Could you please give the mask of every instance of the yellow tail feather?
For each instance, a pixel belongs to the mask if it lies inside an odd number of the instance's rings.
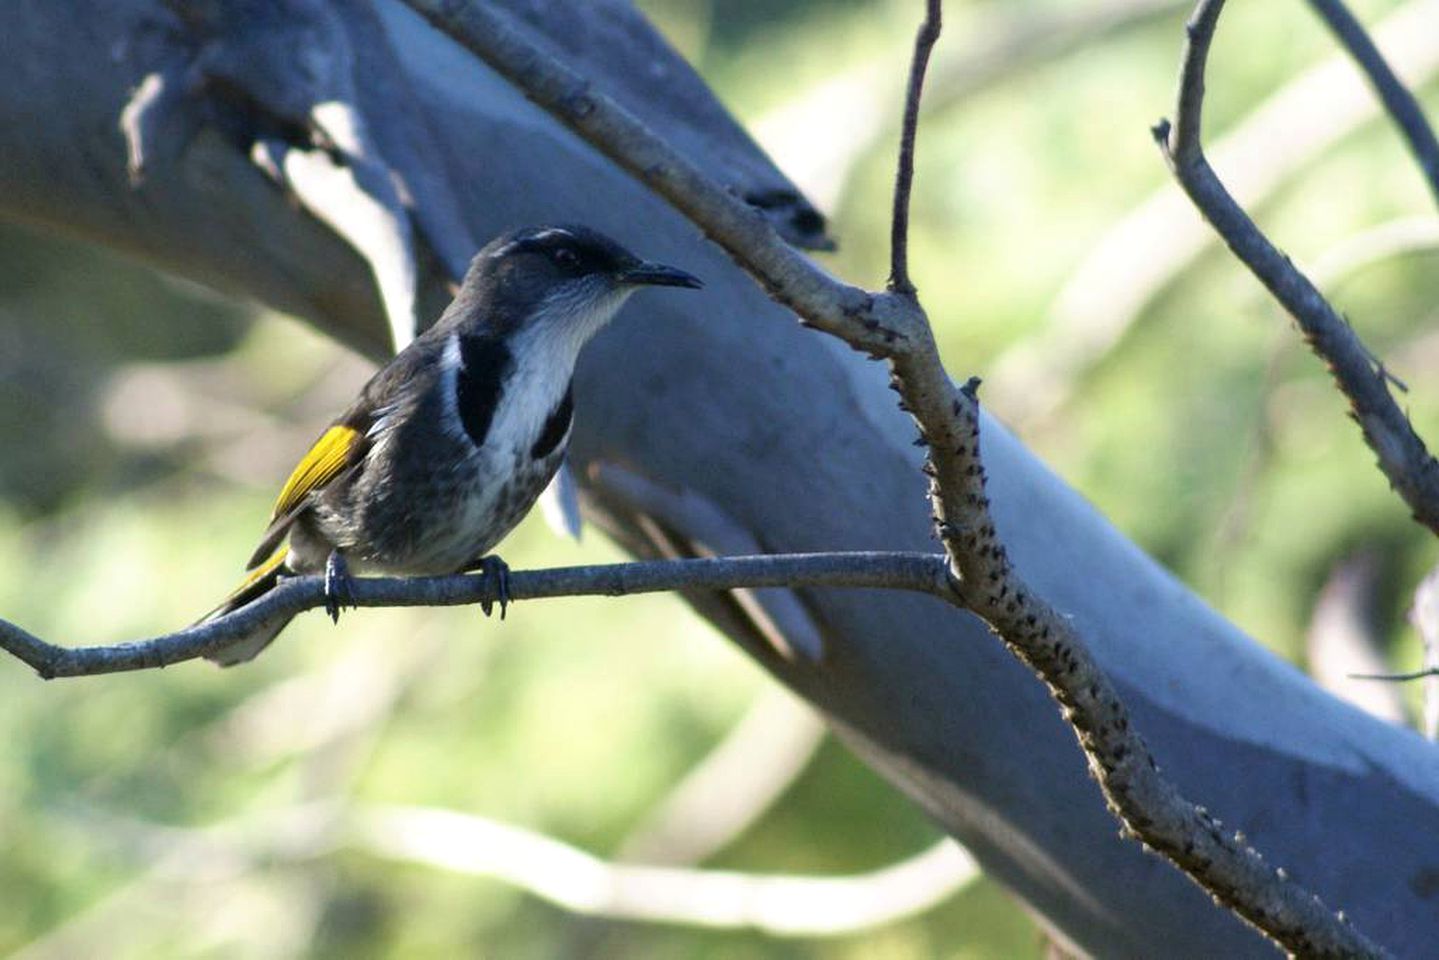
[[[282,545],[246,577],[226,599],[199,622],[203,623],[242,607],[268,592],[276,583],[288,557],[288,547]],[[251,659],[269,644],[288,623],[287,619],[237,640],[234,644],[209,656],[210,660],[224,666],[231,666]]]
[[[288,558],[288,545],[281,545],[262,563],[249,572],[236,588],[218,605],[198,621],[205,622],[243,606],[267,592],[272,586],[280,569]]]

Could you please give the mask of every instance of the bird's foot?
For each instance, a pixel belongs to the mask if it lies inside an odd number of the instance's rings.
[[[479,572],[489,581],[493,581],[495,593],[500,610],[500,619],[505,620],[507,607],[511,599],[509,582],[510,576],[510,567],[497,555],[489,555],[482,558],[479,563]],[[493,600],[483,600],[480,605],[485,616],[489,618],[493,609]]]
[[[326,561],[324,590],[325,596],[325,609],[332,621],[337,624],[339,619],[341,608],[345,606],[356,608],[353,591],[353,581],[349,573],[347,563],[342,553],[338,550],[333,550]]]

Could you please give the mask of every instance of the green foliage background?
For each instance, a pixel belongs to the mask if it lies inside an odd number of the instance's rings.
[[[1036,926],[1000,890],[981,880],[923,916],[838,938],[810,939],[581,920],[494,881],[398,863],[337,844],[286,845],[273,814],[343,796],[363,805],[424,803],[523,825],[607,856],[768,686],[758,670],[672,599],[523,604],[502,624],[468,610],[362,612],[335,628],[308,615],[254,665],[223,672],[196,664],[156,673],[41,684],[17,664],[0,664],[0,952],[140,956],[1007,957],[1040,955]],[[74,242],[4,226],[0,251],[0,613],[42,635],[75,645],[160,633],[191,620],[229,588],[288,466],[367,374],[367,365],[293,321],[229,302]],[[1316,593],[1336,563],[1360,548],[1378,552],[1383,573],[1375,620],[1397,666],[1414,666],[1418,650],[1402,613],[1435,551],[1386,487],[1318,365],[1240,267],[1216,247],[1174,280],[1052,416],[1018,423],[1024,437],[1122,529],[1278,654],[1297,660]],[[982,374],[1042,331],[1059,289],[1107,230],[1168,180],[1147,127],[1169,109],[1182,29],[1178,11],[1031,64],[1018,57],[986,88],[932,113],[921,132],[912,266],[956,375]],[[868,67],[901,77],[921,4],[896,0],[649,0],[643,5],[747,122],[758,122],[840,74]],[[744,871],[839,874],[872,870],[922,850],[939,836],[921,815],[830,741],[771,812],[706,865]],[[1257,210],[1264,227],[1302,263],[1315,260],[1366,226],[1434,210],[1420,177],[1388,125],[1376,120],[1306,164]],[[1406,401],[1422,433],[1439,436],[1436,319],[1439,255],[1431,250],[1386,260],[1353,273],[1331,291],[1370,344],[1413,389]],[[1303,4],[1235,4],[1222,25],[1209,85],[1212,140],[1334,48]],[[832,268],[863,284],[883,281],[893,128],[860,160],[832,212],[841,245]],[[950,5],[944,45],[963,48],[1067,9],[1060,1]],[[560,543],[532,518],[503,550],[517,567],[614,558],[604,542]],[[1372,23],[1398,4],[1365,1],[1355,11]]]

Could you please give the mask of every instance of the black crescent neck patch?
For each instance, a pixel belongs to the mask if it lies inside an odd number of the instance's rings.
[[[572,386],[567,388],[564,397],[548,417],[541,433],[530,452],[533,459],[540,460],[552,453],[568,433],[573,419],[573,395]]]
[[[503,340],[483,337],[459,337],[460,364],[456,377],[456,401],[460,420],[468,436],[477,447],[484,444],[501,397],[507,373],[512,365],[512,354]]]

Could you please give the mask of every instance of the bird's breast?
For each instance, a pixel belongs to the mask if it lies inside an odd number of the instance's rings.
[[[396,419],[396,427],[375,436],[371,463],[349,503],[330,513],[329,525],[361,568],[413,574],[452,572],[463,568],[491,549],[522,520],[558,468],[566,448],[573,416],[570,363],[544,363],[545,357],[517,355],[501,343],[489,342],[468,345],[458,336],[447,345],[435,391],[414,415]]]

